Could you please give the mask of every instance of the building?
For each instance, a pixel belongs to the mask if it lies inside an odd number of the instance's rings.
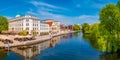
[[[49,25],[44,23],[40,23],[40,30],[39,28],[40,32],[40,35],[48,35],[50,31],[49,30]]]
[[[29,33],[27,34],[33,34],[30,32],[34,30],[37,34],[39,34],[45,32],[49,33],[49,25],[44,23],[41,23],[39,18],[34,16],[28,15],[23,16],[17,15],[16,18],[12,19],[9,20],[9,30],[15,32],[19,33],[20,32],[24,30],[25,30]]]
[[[60,32],[60,22],[58,21],[54,21],[50,19],[42,21],[47,24],[49,24],[50,28],[50,33],[53,35],[61,33]]]
[[[63,32],[67,32],[65,31],[69,32],[67,31],[73,31],[74,29],[73,30],[73,25],[71,25],[61,24],[60,27],[60,31]]]

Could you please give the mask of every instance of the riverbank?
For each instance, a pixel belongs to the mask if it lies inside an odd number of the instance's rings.
[[[14,38],[16,37],[11,36],[10,39],[14,42],[11,44],[9,44],[10,47],[23,46],[32,44],[37,43],[43,42],[44,41],[49,40],[54,37],[57,36],[61,35],[75,32],[76,31],[68,31],[70,32],[59,33],[61,34],[52,35],[40,36],[35,36],[36,39],[35,40],[25,41],[19,42],[21,41],[15,41]],[[4,47],[8,47],[8,44],[3,44],[5,43],[0,42],[0,46],[1,48]]]

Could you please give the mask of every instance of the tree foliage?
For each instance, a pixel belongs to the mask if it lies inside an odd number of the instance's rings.
[[[120,0],[118,0],[117,6],[119,9],[120,11]]]
[[[24,30],[18,33],[20,34],[18,35],[25,36],[27,35],[27,32],[28,31]]]
[[[106,31],[109,31],[111,33],[115,30],[117,30],[117,28],[120,28],[119,24],[120,20],[119,22],[120,18],[120,13],[118,8],[113,4],[107,4],[109,5],[105,5],[107,6],[103,8],[100,13],[100,18],[101,26],[102,24],[104,28],[108,30]]]
[[[88,38],[89,38],[91,46],[92,44],[94,48],[95,46],[96,50],[98,50],[104,52],[116,52],[120,50],[120,46],[119,48],[120,44],[119,45],[120,37],[120,0],[118,0],[118,4],[117,5],[111,4],[107,4],[105,7],[101,9],[99,17],[100,17],[100,24],[96,23],[92,25],[86,24],[83,25],[83,30],[84,32],[89,31],[90,33]]]
[[[8,30],[8,21],[6,17],[0,16],[0,33],[3,31]]]
[[[38,34],[36,32],[35,30],[34,30],[32,30],[31,33],[33,36]]]
[[[80,31],[81,29],[80,25],[76,24],[74,24],[73,29],[76,31]]]
[[[100,34],[99,23],[94,23],[96,24],[91,25],[91,29],[90,29],[92,37],[91,38],[96,38],[100,37]],[[93,36],[94,36],[95,37],[93,37]]]
[[[84,23],[82,26],[83,33],[90,33],[90,25],[88,23]]]

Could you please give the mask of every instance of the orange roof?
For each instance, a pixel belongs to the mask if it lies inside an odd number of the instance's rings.
[[[53,22],[51,21],[47,22],[44,22],[48,24],[50,25],[48,26],[52,26]]]

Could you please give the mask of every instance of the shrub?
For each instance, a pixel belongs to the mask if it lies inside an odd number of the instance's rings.
[[[24,30],[18,33],[20,34],[18,35],[25,36],[27,35],[27,32],[28,31]]]
[[[33,36],[38,34],[36,32],[35,30],[34,30],[32,30],[31,33]]]

